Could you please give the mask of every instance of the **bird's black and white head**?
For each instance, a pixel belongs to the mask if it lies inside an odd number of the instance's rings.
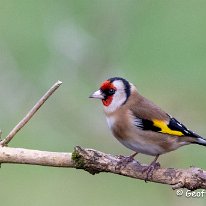
[[[106,113],[111,113],[117,110],[120,106],[125,104],[130,96],[132,84],[130,83],[126,80],[122,78],[118,77],[114,77],[105,81],[101,84],[100,89],[95,92],[91,95],[90,94],[90,98],[94,98],[101,99],[104,106],[104,109]]]

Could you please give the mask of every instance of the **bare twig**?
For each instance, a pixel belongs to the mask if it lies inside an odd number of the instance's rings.
[[[62,83],[61,81],[57,81],[42,97],[34,106],[20,122],[14,127],[4,140],[3,139],[0,143],[1,146],[4,146],[8,144],[16,134],[32,117],[44,103],[54,92]]]
[[[137,179],[145,180],[146,174],[142,172],[142,167],[147,165],[141,165],[135,161],[125,164],[122,161],[121,157],[114,156],[107,154],[91,149],[84,149],[77,146],[73,153],[68,153],[52,152],[33,150],[19,148],[15,148],[5,147],[0,148],[0,163],[9,163],[26,164],[46,166],[59,167],[65,167],[81,169],[87,171],[92,174],[96,174],[102,172],[106,172],[126,176]],[[206,171],[199,168],[193,168],[185,169],[163,168],[155,169],[152,176],[148,181],[154,182],[158,183],[171,185],[173,189],[182,188],[186,188],[190,190],[202,189],[206,189]]]
[[[39,165],[43,166],[62,167],[73,167],[74,164],[72,160],[72,154],[70,153],[57,152],[53,152],[34,150],[20,148],[2,147],[0,149],[0,163],[9,163],[22,164]]]

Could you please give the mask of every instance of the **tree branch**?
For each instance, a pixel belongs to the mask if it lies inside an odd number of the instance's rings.
[[[21,148],[4,147],[0,147],[0,163],[9,163],[22,164],[39,165],[43,166],[62,167],[73,167],[74,163],[72,161],[72,153],[53,152],[45,151],[33,150]]]
[[[141,166],[138,162],[134,161],[127,164],[126,165],[122,163],[122,157],[115,156],[91,149],[84,149],[78,146],[77,146],[72,153],[51,152],[45,151],[32,150],[19,148],[3,147],[0,148],[0,163],[8,163],[25,164],[47,166],[58,167],[62,167],[82,169],[92,174],[96,174],[101,172],[105,172],[112,173],[129,177],[142,180],[145,180],[146,174],[142,172],[142,167],[147,166],[145,165]],[[147,181],[153,182],[171,185],[173,189],[182,188],[186,188],[190,190],[202,189],[206,189],[206,171],[199,168],[193,168],[185,169],[164,168],[154,169],[152,177]]]

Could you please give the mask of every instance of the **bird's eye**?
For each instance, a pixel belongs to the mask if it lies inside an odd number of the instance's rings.
[[[113,95],[115,93],[115,89],[109,89],[108,92],[109,95]]]

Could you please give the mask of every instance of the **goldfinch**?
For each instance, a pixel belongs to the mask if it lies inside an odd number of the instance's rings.
[[[105,81],[101,84],[100,89],[93,93],[90,97],[91,98],[101,99],[103,104],[105,114],[108,125],[116,139],[126,147],[135,152],[134,154],[129,157],[133,157],[138,153],[155,156],[155,158],[147,169],[148,173],[153,170],[159,155],[175,150],[183,145],[196,144],[206,146],[206,139],[196,134],[174,118],[166,113],[152,102],[141,95],[133,84],[122,78],[118,77],[114,77]]]

